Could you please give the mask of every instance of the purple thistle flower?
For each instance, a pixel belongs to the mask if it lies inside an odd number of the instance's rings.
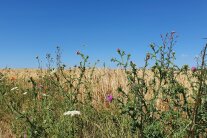
[[[193,72],[195,72],[197,70],[196,67],[192,67],[191,70]]]
[[[106,99],[108,102],[112,102],[113,98],[113,96],[111,95],[107,95]]]

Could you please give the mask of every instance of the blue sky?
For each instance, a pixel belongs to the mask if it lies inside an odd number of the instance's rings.
[[[128,53],[132,53],[132,58],[139,66],[143,66],[143,59],[146,52],[150,51],[149,44],[153,42],[157,44],[161,44],[160,38],[160,34],[164,34],[172,31],[176,31],[178,35],[177,44],[175,48],[177,59],[177,65],[188,64],[191,66],[195,65],[194,57],[197,55],[206,42],[202,38],[207,37],[207,12],[206,10],[207,0],[0,0],[0,68],[8,67],[15,68],[24,68],[22,67],[32,68],[39,67],[35,58],[38,55],[45,65],[45,54],[50,53],[55,56],[56,46],[60,46],[62,50],[62,59],[65,64],[69,66],[79,63],[80,59],[76,54],[77,50],[89,55],[92,63],[99,58],[101,60],[100,67],[104,61],[107,66],[114,66],[110,59],[117,56],[116,51],[117,48],[123,49]]]

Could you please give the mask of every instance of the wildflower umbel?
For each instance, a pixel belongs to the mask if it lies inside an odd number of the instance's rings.
[[[79,111],[73,110],[75,111],[68,111],[63,114],[64,115],[71,115],[69,116],[80,115],[81,114],[80,111]]]
[[[11,91],[18,90],[18,87],[15,87],[11,89]]]
[[[107,95],[106,99],[108,102],[112,102],[113,98],[113,96],[111,95]]]
[[[26,95],[27,93],[28,92],[24,92],[23,95]]]
[[[196,67],[192,67],[191,70],[193,72],[195,72],[197,70]]]

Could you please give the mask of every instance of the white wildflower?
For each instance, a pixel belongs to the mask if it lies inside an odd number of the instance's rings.
[[[18,90],[18,87],[15,87],[11,89],[11,91]]]
[[[81,114],[80,111],[79,111],[73,110],[75,111],[68,111],[63,114],[64,115],[71,115],[69,116],[80,115]]]
[[[44,97],[49,96],[47,94],[43,93],[42,96],[46,96]]]
[[[24,92],[23,95],[26,95],[27,93],[28,92]]]

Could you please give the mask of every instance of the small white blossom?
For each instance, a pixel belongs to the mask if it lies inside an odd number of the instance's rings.
[[[18,87],[15,87],[11,89],[11,91],[18,90]]]
[[[69,116],[80,115],[81,114],[80,111],[79,111],[73,110],[75,111],[68,111],[63,114],[64,115],[71,115]]]
[[[26,95],[27,93],[28,92],[24,92],[23,95]]]
[[[47,94],[43,93],[42,96],[46,96],[44,97],[49,96]]]

